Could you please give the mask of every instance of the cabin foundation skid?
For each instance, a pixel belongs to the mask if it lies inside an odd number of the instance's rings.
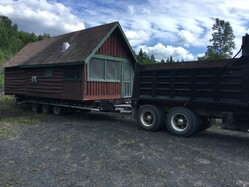
[[[56,106],[58,107],[62,107],[66,109],[83,110],[87,111],[108,112],[130,113],[132,112],[132,108],[130,103],[130,99],[115,100],[91,101],[81,101],[83,102],[64,100],[56,100],[43,98],[21,97],[17,97],[16,100],[16,104],[20,105],[21,104],[29,104],[31,105],[35,104],[39,105],[40,108],[45,105],[52,107]]]

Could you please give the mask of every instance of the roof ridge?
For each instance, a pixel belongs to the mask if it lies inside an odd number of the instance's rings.
[[[114,22],[109,23],[102,25],[98,25],[96,26],[83,29],[70,32],[61,34],[60,35],[52,36],[52,37],[41,40],[36,41],[27,43],[27,45],[35,43],[42,42],[48,40],[54,39],[58,37],[61,37],[67,35],[73,34],[72,37],[72,39],[70,37],[70,40],[72,40],[82,31],[87,31],[93,29],[97,29],[95,28],[107,26],[112,24],[114,25],[120,22],[116,21]]]

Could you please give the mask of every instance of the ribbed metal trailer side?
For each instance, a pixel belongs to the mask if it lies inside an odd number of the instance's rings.
[[[224,59],[221,64],[219,61],[206,62],[184,62],[184,68],[177,68],[178,65],[183,67],[182,63],[174,63],[175,68],[167,66],[173,64],[160,64],[160,69],[155,68],[155,66],[145,65],[137,66],[135,74],[135,81],[133,95],[133,99],[140,101],[144,99],[149,100],[155,100],[171,102],[178,102],[182,104],[193,104],[197,103],[206,104],[224,105],[224,104],[233,106],[247,106],[249,99],[249,87],[245,85],[249,85],[249,59],[246,57],[232,60],[232,63],[226,60],[229,65],[224,67]],[[203,66],[203,63],[207,63],[207,67]],[[216,66],[220,63],[219,67]]]
[[[171,63],[148,65],[137,65],[135,72],[134,84],[132,100],[132,106],[136,109],[138,122],[142,128],[150,131],[154,131],[160,128],[165,121],[168,128],[171,133],[181,136],[190,136],[198,130],[208,128],[213,117],[224,118],[223,122],[228,121],[229,123],[242,120],[249,120],[248,116],[249,90],[249,59],[246,55],[236,59],[226,59],[214,61],[191,62],[177,63]],[[183,124],[191,121],[195,125],[190,132],[185,132],[186,128]],[[173,125],[168,125],[173,123]]]

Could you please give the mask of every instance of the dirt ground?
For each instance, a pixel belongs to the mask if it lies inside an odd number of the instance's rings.
[[[17,111],[23,111],[22,115],[16,115],[16,120],[10,118],[10,114],[0,104],[0,186],[119,186],[234,186],[249,186],[249,134],[222,130],[215,126],[210,129],[191,138],[181,138],[168,135],[166,130],[153,133],[147,132],[137,128],[136,122],[128,115],[92,112],[85,114],[79,113],[60,116],[37,114],[32,114],[27,107],[14,107]]]

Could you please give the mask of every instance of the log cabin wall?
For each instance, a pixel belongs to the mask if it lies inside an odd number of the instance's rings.
[[[65,66],[63,71],[64,73],[62,80],[63,78],[63,92],[62,97],[63,99],[78,100],[82,100],[83,98],[83,78],[84,70],[83,65],[78,65],[76,66]],[[67,72],[69,73],[66,73]],[[66,76],[68,77],[65,77]]]
[[[85,74],[84,81],[84,100],[113,99],[117,99],[122,98],[122,71],[120,71],[120,82],[116,82],[94,81],[88,81],[87,74],[90,72],[87,72],[87,66],[86,64],[84,76]],[[97,50],[96,54],[98,55],[102,55],[108,57],[114,57],[126,59],[130,59],[130,53],[129,49],[124,40],[120,31],[116,29],[106,40],[101,47]]]
[[[34,68],[30,68],[26,70],[27,80],[27,95],[30,96],[49,98],[54,98],[72,100],[82,100],[82,66],[78,66],[68,66],[54,67]],[[81,77],[76,78],[74,74],[76,72],[72,72],[72,70],[76,70],[74,69],[81,71],[81,72],[78,76],[80,75]],[[68,72],[67,75],[69,77],[65,77],[65,71]]]
[[[26,93],[26,81],[25,70],[17,67],[18,68],[5,68],[5,84],[4,91],[6,95],[25,95]]]
[[[57,68],[50,67],[46,68],[27,68],[26,71],[26,77],[27,83],[26,81],[27,91],[27,95],[30,96],[38,97],[55,98],[61,98],[63,93],[63,87],[62,80],[63,72],[62,68]]]

